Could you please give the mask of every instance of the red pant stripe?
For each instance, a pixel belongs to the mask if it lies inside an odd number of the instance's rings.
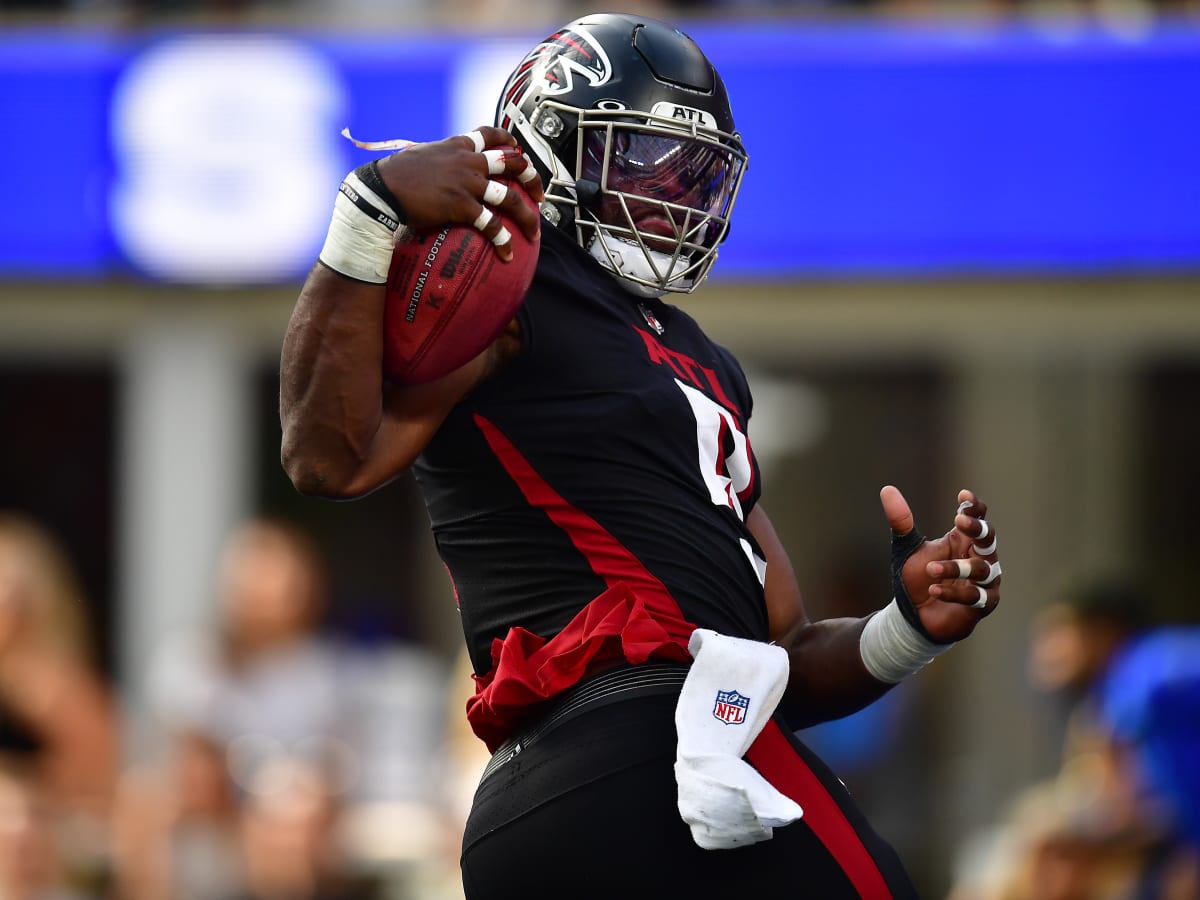
[[[772,719],[746,753],[746,759],[779,791],[799,803],[803,810],[803,820],[839,864],[863,900],[892,900],[893,896],[882,873],[859,836],[828,789],[798,754],[776,721]]]

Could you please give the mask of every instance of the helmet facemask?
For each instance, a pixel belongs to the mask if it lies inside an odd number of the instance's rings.
[[[575,223],[580,244],[602,264],[636,287],[636,293],[654,295],[670,292],[688,293],[703,281],[729,228],[729,216],[744,170],[745,154],[735,136],[704,132],[694,127],[682,129],[672,120],[652,115],[633,119],[626,113],[580,111],[576,142],[575,193],[577,205]]]

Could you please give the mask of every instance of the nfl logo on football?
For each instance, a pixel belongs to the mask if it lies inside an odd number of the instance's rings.
[[[725,724],[737,725],[743,723],[751,699],[741,695],[736,691],[718,691],[713,710],[713,716]]]

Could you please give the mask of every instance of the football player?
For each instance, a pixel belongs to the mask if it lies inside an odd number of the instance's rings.
[[[749,439],[752,393],[738,361],[669,299],[701,285],[726,234],[748,161],[721,77],[695,42],[670,25],[637,16],[604,14],[579,18],[539,43],[517,66],[501,92],[494,126],[396,152],[348,175],[323,253],[301,292],[284,342],[281,377],[282,461],[299,491],[331,498],[356,498],[412,469],[428,508],[437,548],[453,580],[478,689],[468,706],[467,719],[494,753],[477,792],[463,843],[462,870],[467,898],[745,897],[768,891],[821,899],[911,897],[914,891],[895,852],[864,821],[837,778],[791,735],[794,729],[859,710],[965,636],[999,604],[1000,568],[984,503],[970,491],[960,491],[950,530],[930,541],[922,536],[900,491],[888,485],[880,496],[893,536],[893,596],[865,619],[809,620],[791,565],[761,500],[762,484]],[[453,223],[477,226],[505,259],[512,255],[505,220],[541,242],[535,281],[507,331],[469,364],[430,385],[387,384],[380,374],[384,296],[395,222],[418,230]],[[541,217],[503,182],[524,181]]]

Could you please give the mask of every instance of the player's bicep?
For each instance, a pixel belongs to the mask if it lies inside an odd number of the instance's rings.
[[[409,468],[433,438],[452,409],[479,383],[486,378],[492,364],[490,347],[460,368],[435,381],[416,385],[390,384],[384,387],[381,418],[372,443],[345,492],[346,497],[362,496],[388,483]]]
[[[769,624],[770,639],[784,647],[790,646],[791,641],[808,623],[801,592],[791,561],[761,503],[757,503],[747,516],[746,523],[762,551],[767,562],[765,586],[765,593]]]
[[[384,385],[381,419],[372,446],[345,492],[346,497],[361,496],[387,484],[410,467],[433,438],[453,408],[477,386],[500,372],[520,349],[520,332],[515,319],[492,344],[463,366],[435,381],[413,385],[394,383]]]

